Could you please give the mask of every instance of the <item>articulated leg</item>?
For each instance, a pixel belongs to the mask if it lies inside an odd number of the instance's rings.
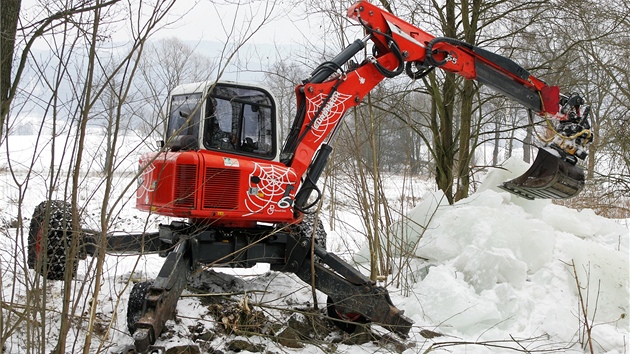
[[[135,324],[135,331],[133,334],[135,348],[138,353],[145,353],[161,333],[167,320],[173,318],[177,302],[183,290],[186,286],[188,273],[191,267],[191,258],[188,245],[188,241],[182,241],[168,255],[162,267],[158,276],[153,283],[147,290],[142,313],[140,317]]]
[[[324,267],[318,263],[314,263],[315,273],[315,287],[325,293],[335,301],[335,306],[345,312],[358,313],[367,319],[403,336],[408,335],[413,322],[394,306],[385,288],[377,286],[373,282],[337,256],[316,246],[316,253],[332,270]],[[306,283],[311,283],[312,279],[311,264],[307,259],[295,273]]]

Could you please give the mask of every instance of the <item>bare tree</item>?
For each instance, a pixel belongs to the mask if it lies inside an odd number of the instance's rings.
[[[3,262],[3,277],[13,275],[14,283],[10,288],[0,287],[3,304],[0,314],[0,335],[4,344],[37,353],[100,352],[112,345],[108,336],[99,336],[101,330],[109,331],[117,322],[115,315],[104,322],[99,316],[103,302],[111,301],[114,308],[122,306],[121,297],[129,285],[131,278],[114,292],[115,299],[104,299],[103,287],[108,276],[105,266],[106,235],[116,224],[122,210],[134,200],[136,184],[135,165],[131,169],[124,162],[137,159],[131,154],[146,148],[143,140],[136,139],[135,146],[126,141],[133,115],[140,115],[138,107],[152,105],[161,106],[167,91],[182,80],[220,78],[228,63],[243,44],[270,19],[274,3],[261,4],[263,12],[246,10],[250,3],[240,7],[251,26],[235,31],[241,24],[235,21],[224,25],[227,35],[219,68],[198,55],[177,40],[167,40],[162,51],[155,47],[155,57],[163,59],[152,68],[154,72],[144,76],[138,74],[150,66],[141,60],[146,53],[148,40],[164,23],[175,1],[163,0],[149,4],[97,1],[70,4],[50,3],[46,9],[20,14],[13,47],[21,51],[13,55],[15,66],[9,69],[3,64],[3,78],[11,77],[9,84],[3,79],[2,115],[2,148],[9,150],[14,137],[6,134],[13,121],[18,121],[25,112],[35,112],[42,117],[35,128],[39,132],[30,161],[13,161],[10,155],[8,171],[16,190],[15,204],[18,222],[13,253],[15,257],[12,268],[7,268]],[[82,281],[74,281],[85,226],[98,230],[98,242],[94,256],[81,264],[87,275]],[[24,207],[31,210],[33,194],[47,200],[37,208],[31,223],[39,232],[27,237],[22,223]],[[51,223],[67,225],[61,240],[65,250],[62,265],[46,247],[60,241],[52,230]],[[123,46],[110,42],[111,31],[128,31],[130,41]],[[87,155],[95,141],[100,145],[102,162],[95,162],[94,156]],[[144,97],[140,89],[149,80],[155,85],[151,88],[157,95]],[[107,127],[101,142],[93,135],[96,127]],[[5,311],[4,300],[19,306],[17,311]],[[175,57],[172,53],[185,54],[182,62],[165,62]],[[156,113],[152,132],[162,122]],[[35,43],[47,48],[35,54]],[[33,13],[48,14],[41,18],[27,17]],[[3,39],[3,59],[8,51]],[[42,240],[27,244],[38,235]],[[8,2],[2,2],[3,16]],[[27,272],[27,265],[39,271]],[[35,243],[40,249],[39,254],[34,251]],[[31,250],[40,258],[31,257]],[[158,80],[160,72],[165,81]],[[118,17],[122,12],[129,17]],[[147,218],[145,228],[151,224]]]
[[[11,98],[15,93],[11,93],[12,79],[13,59],[15,47],[15,39],[17,31],[18,21],[21,4],[20,0],[3,1],[0,5],[0,142],[2,142],[5,128],[5,120],[9,110]]]
[[[298,83],[308,75],[299,64],[282,59],[274,63],[265,74],[266,78],[265,82],[270,88],[277,100],[279,115],[278,119],[279,125],[279,135],[283,140],[288,133],[293,116],[296,111],[295,92],[295,88]]]
[[[216,74],[216,65],[212,59],[196,52],[194,47],[177,38],[168,38],[147,44],[146,54],[140,60],[140,81],[138,85],[139,97],[134,116],[138,121],[134,126],[143,134],[147,136],[161,136],[165,130],[166,118],[165,114],[168,93],[179,84],[213,79]]]

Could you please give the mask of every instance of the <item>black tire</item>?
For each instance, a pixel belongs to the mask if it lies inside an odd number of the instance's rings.
[[[335,326],[344,332],[351,334],[355,333],[359,325],[365,324],[368,322],[365,317],[359,314],[353,313],[345,313],[339,310],[335,305],[335,301],[329,296],[327,298],[327,306],[326,308],[328,317],[331,319]]]
[[[303,235],[310,238],[313,234],[313,229],[315,222],[315,214],[304,214],[302,223],[299,226],[299,232]],[[326,249],[327,238],[327,234],[322,223],[321,219],[317,219],[317,226],[315,236],[315,243],[322,248]]]
[[[153,283],[149,281],[135,283],[131,291],[128,302],[127,309],[127,324],[129,332],[132,336],[135,333],[138,320],[142,317],[145,300],[148,293],[148,291],[152,284]]]
[[[71,205],[65,201],[55,200],[50,202],[48,218],[46,214],[46,208],[47,202],[42,202],[36,207],[31,220],[28,239],[27,262],[28,267],[37,271],[51,280],[63,280],[67,264],[67,256],[71,248],[72,222]],[[76,259],[71,262],[73,278],[75,276],[78,263]]]

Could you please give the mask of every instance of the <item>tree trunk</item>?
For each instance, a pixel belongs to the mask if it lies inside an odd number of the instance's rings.
[[[434,145],[436,164],[436,183],[439,189],[443,191],[449,203],[453,204],[453,192],[452,188],[453,176],[453,166],[455,145],[453,139],[453,126],[454,94],[456,86],[454,74],[450,73],[446,73],[445,78],[441,92],[436,87],[435,79],[433,81],[433,98],[431,115],[434,139]]]
[[[471,159],[474,154],[474,147],[471,148],[470,143],[472,136],[472,111],[474,92],[474,86],[472,81],[465,81],[461,99],[462,99],[461,108],[461,120],[459,138],[458,163],[457,170],[457,176],[458,182],[455,194],[454,202],[465,198],[468,196],[470,180],[470,165]]]
[[[498,159],[500,144],[500,131],[499,116],[497,115],[495,119],[495,124],[494,122],[495,127],[494,136],[494,144],[492,158],[492,166],[497,166],[498,164]]]
[[[473,102],[476,91],[474,83],[470,80],[466,80],[463,85],[463,90],[461,94],[461,103],[458,158],[457,173],[457,177],[458,181],[454,201],[457,201],[467,197],[470,185],[470,168],[471,160],[474,156],[475,144],[471,146],[470,141],[478,135],[478,131],[473,131],[472,121],[473,109]],[[479,18],[481,9],[481,0],[475,0],[470,3],[466,1],[461,4],[462,27],[463,26],[465,41],[470,44],[475,44]]]
[[[443,83],[441,92],[433,74],[431,75],[432,99],[432,124],[434,139],[434,145],[436,164],[436,182],[439,189],[443,191],[449,203],[452,204],[454,196],[452,187],[453,179],[453,167],[455,156],[455,144],[453,138],[455,92],[457,87],[455,73],[446,72]],[[442,25],[445,36],[454,38],[457,35],[455,9],[455,1],[451,0],[447,0],[444,9],[446,13],[445,21]]]
[[[529,124],[526,129],[526,136],[523,142],[523,161],[527,163],[530,163],[532,159],[531,158],[531,147],[533,139],[533,127]]]
[[[10,94],[12,71],[12,65],[18,19],[21,5],[21,0],[2,0],[0,3],[0,142],[2,141],[4,132],[5,120],[8,114],[11,100]]]

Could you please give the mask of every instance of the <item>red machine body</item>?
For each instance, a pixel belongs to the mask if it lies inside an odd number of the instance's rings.
[[[243,86],[233,82],[205,82],[180,86],[171,93],[169,112],[170,121],[166,144],[167,150],[143,155],[140,162],[143,169],[138,188],[136,205],[138,209],[169,216],[188,218],[199,224],[212,224],[216,226],[248,227],[260,222],[276,223],[291,222],[294,218],[291,202],[295,195],[300,176],[291,168],[278,161],[278,146],[275,123],[276,107],[274,98],[265,89],[252,85]],[[222,122],[216,128],[223,136],[213,141],[213,119]],[[263,149],[247,148],[246,141],[254,142],[254,138],[257,144],[265,144]]]
[[[157,155],[147,154],[141,162],[148,166],[142,176],[143,182],[137,193],[137,205],[139,209],[173,217],[183,217],[199,221],[218,222],[223,226],[246,226],[254,222],[290,222],[294,219],[290,204],[281,203],[288,197],[293,198],[295,194],[294,187],[298,185],[299,179],[293,170],[275,162],[238,158],[227,154],[185,151],[185,152],[164,152]]]

